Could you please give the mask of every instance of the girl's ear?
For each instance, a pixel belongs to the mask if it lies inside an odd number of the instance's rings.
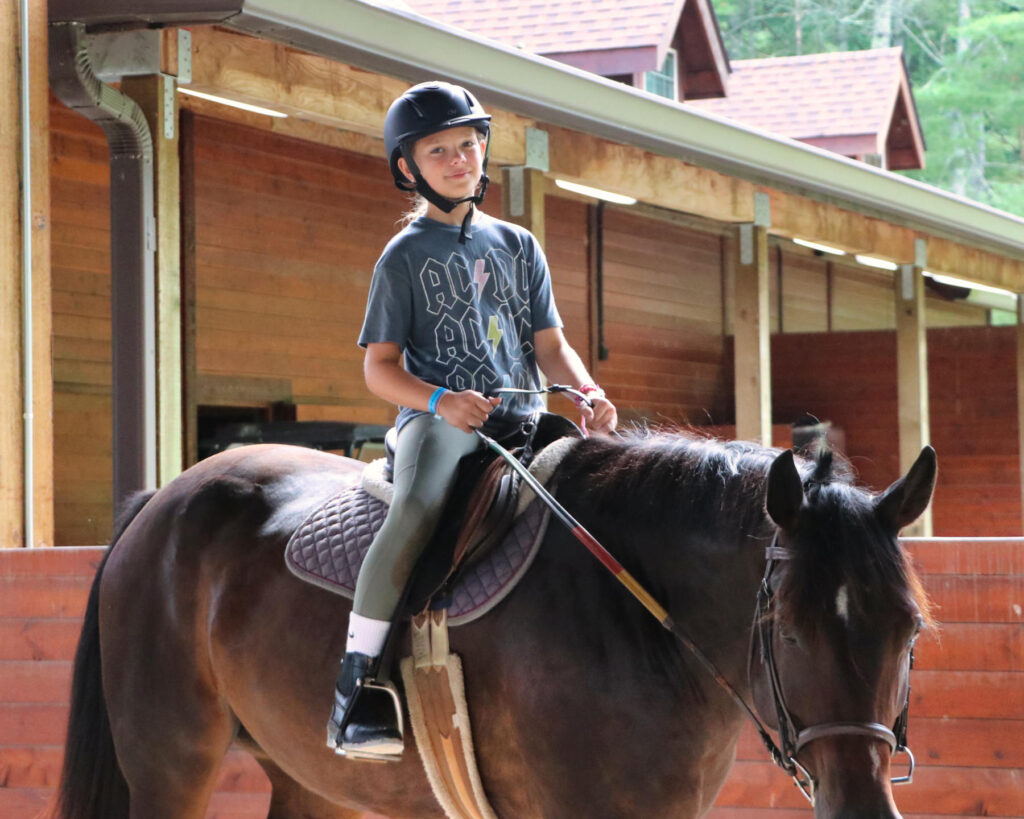
[[[410,182],[415,182],[415,179],[404,157],[401,156],[397,158],[397,165],[400,170]]]

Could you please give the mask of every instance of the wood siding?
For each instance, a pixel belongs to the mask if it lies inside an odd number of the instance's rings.
[[[919,762],[914,784],[895,789],[896,800],[907,819],[946,816],[1019,817],[1024,794],[1020,771],[1024,764],[1024,638],[1018,601],[1024,584],[1024,550],[1020,541],[919,541],[908,543],[942,626],[938,633],[926,633],[918,643],[908,737]],[[101,548],[41,550],[0,550],[0,812],[5,819],[31,819],[52,800],[61,764],[72,660],[91,581],[103,552]],[[812,815],[789,779],[767,762],[756,734],[744,732],[738,748],[737,761],[710,816],[714,819],[788,819]],[[226,756],[207,819],[256,819],[267,815],[270,785],[253,759],[236,749]]]
[[[53,330],[55,502],[55,542],[59,545],[105,543],[110,536],[112,513],[112,453],[109,154],[106,139],[98,127],[55,101],[51,102],[51,183]]]
[[[935,536],[1014,536],[1022,533],[1020,486],[1018,467],[1015,327],[953,327],[928,330],[931,437],[939,457],[939,476],[933,507]],[[894,331],[820,334],[787,334],[772,336],[774,410],[776,421],[791,420],[808,411],[833,424],[842,433],[845,448],[862,483],[880,490],[899,477],[896,425],[896,347]]]
[[[273,400],[293,402],[301,407],[320,407],[319,416],[358,422],[387,423],[392,409],[367,393],[362,376],[362,352],[355,343],[362,320],[370,279],[377,254],[393,233],[403,202],[386,177],[379,160],[197,116],[196,121],[196,357],[199,380],[198,404],[265,404]]]
[[[394,410],[364,389],[357,338],[373,264],[391,234],[404,204],[378,159],[197,115],[193,180],[196,246],[194,306],[198,405],[265,406],[280,401],[294,404],[297,419],[389,423]],[[604,338],[610,355],[592,368],[626,419],[671,424],[733,424],[729,241],[721,235],[616,208],[606,208],[604,227]],[[53,101],[52,152],[56,542],[63,545],[105,542],[112,526],[108,150],[100,129]],[[773,336],[774,421],[782,424],[809,410],[842,428],[854,465],[865,482],[879,488],[895,478],[895,364],[886,337],[893,325],[891,274],[852,266],[837,257],[819,257],[788,245],[771,247],[772,278]],[[937,531],[955,534],[1013,534],[1021,531],[1016,464],[1012,328],[961,327],[984,321],[984,311],[930,295],[932,422],[942,477],[935,510]],[[588,204],[549,196],[546,203],[547,250],[557,299],[570,341],[586,361],[595,329]],[[488,209],[496,214],[501,198],[497,185],[488,196]],[[566,412],[568,404],[555,398],[551,409]]]
[[[717,235],[702,233],[659,220],[636,217],[622,210],[606,209],[603,252],[605,341],[610,356],[597,366],[597,379],[617,403],[624,419],[674,424],[727,423],[732,420],[731,391],[731,363],[726,360],[723,327],[721,238]]]

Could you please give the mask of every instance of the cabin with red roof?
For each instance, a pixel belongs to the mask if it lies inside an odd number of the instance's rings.
[[[488,0],[482,3],[465,0],[407,0],[406,4],[416,12],[481,37],[499,41],[677,101],[725,95],[730,64],[710,0],[582,0],[571,4],[541,3],[530,0]]]
[[[738,61],[729,61],[710,0],[663,0],[659,2],[619,2],[615,0],[584,0],[568,5],[516,0],[408,0],[407,5],[418,13],[472,33],[535,53],[678,102],[688,102],[717,116],[890,170],[923,169],[925,144],[900,47]]]
[[[738,61],[732,62],[727,97],[693,102],[701,109],[722,117],[891,170],[923,169],[925,144],[900,47]]]

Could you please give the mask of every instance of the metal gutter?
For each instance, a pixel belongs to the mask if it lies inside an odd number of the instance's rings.
[[[22,378],[23,412],[23,544],[30,548],[35,546],[34,516],[35,485],[34,460],[34,376],[33,311],[32,162],[32,141],[30,107],[29,10],[28,0],[19,2],[20,20],[20,73],[22,200],[21,224],[22,240]]]
[[[350,0],[245,0],[240,13],[225,22],[228,27],[277,41],[372,71],[417,81],[440,76],[469,85],[499,105],[520,114],[634,146],[737,177],[899,223],[1015,259],[1024,260],[1024,219],[879,169],[818,149],[734,123],[502,44],[483,40],[397,6]]]
[[[106,135],[110,150],[112,367],[113,383],[113,482],[115,506],[131,491],[156,487],[156,391],[154,175],[153,140],[143,112],[133,100],[96,78],[84,39],[83,23],[51,23],[49,30],[50,87],[66,105],[99,125]]]

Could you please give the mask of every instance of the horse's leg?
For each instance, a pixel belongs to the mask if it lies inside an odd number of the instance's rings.
[[[105,570],[100,593],[100,628],[104,686],[116,751],[129,789],[130,819],[203,819],[224,756],[237,731],[238,722],[211,669],[204,627],[210,591],[198,556],[213,547],[191,523],[209,528],[209,511],[226,493],[215,491],[193,495],[208,508],[189,506],[183,513],[172,492],[162,496],[165,502],[148,505],[113,549]]]
[[[362,811],[343,808],[333,804],[302,786],[283,771],[271,760],[264,756],[258,756],[257,760],[267,775],[272,785],[272,795],[270,808],[267,819],[358,819],[363,815]]]
[[[130,794],[130,819],[203,819],[216,782],[221,763],[235,733],[235,721],[229,713],[204,708],[198,698],[188,698],[192,701],[186,706],[183,700],[172,704],[164,703],[163,717],[170,723],[162,733],[152,721],[142,725],[132,738],[134,743],[147,743],[150,747],[149,753],[133,755],[133,761],[124,767]],[[186,707],[191,707],[196,710],[189,714]]]

